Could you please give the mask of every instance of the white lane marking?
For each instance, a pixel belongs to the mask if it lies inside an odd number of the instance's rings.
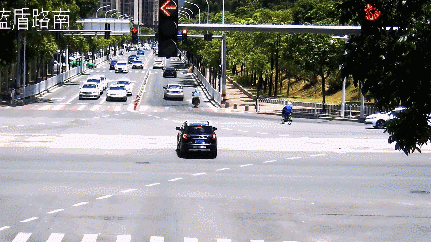
[[[264,240],[250,240],[250,242],[264,242]]]
[[[222,169],[218,169],[215,171],[220,171],[229,170],[231,168],[220,168]]]
[[[41,125],[45,125],[45,123],[41,122],[37,124]]]
[[[191,175],[193,176],[197,176],[204,175],[207,173],[203,172],[201,173],[197,173]]]
[[[316,157],[320,156],[324,156],[327,154],[316,154],[314,155],[310,155],[310,157]]]
[[[22,125],[17,125],[17,127],[24,127],[26,125],[24,125],[20,124]]]
[[[231,239],[217,239],[217,242],[231,242]]]
[[[115,106],[114,111],[121,111],[121,106]]]
[[[89,110],[94,111],[99,110],[100,106],[101,105],[95,105]]]
[[[84,109],[87,105],[82,105],[76,109],[78,110],[79,111],[80,111]]]
[[[71,98],[67,101],[65,102],[68,104],[69,104],[74,100],[78,98],[79,94],[80,93],[77,94]]]
[[[7,128],[9,126],[4,125],[6,126],[2,126],[2,128]]]
[[[66,105],[55,105],[52,109],[52,110],[56,110],[57,111],[64,107]]]
[[[117,239],[116,242],[130,242],[131,240],[131,235],[117,235]]]
[[[39,111],[43,110],[47,110],[52,106],[50,105],[47,105],[43,106],[38,109]]]
[[[259,133],[262,134],[267,134],[269,133],[263,132]]]
[[[278,135],[281,137],[286,137],[291,135]]]
[[[288,157],[290,158],[285,158],[289,160],[298,159],[303,158],[301,157]]]
[[[121,193],[126,193],[138,190],[136,189],[129,189],[121,191]]]
[[[184,242],[198,242],[198,239],[196,238],[192,238],[184,237]]]
[[[243,164],[245,165],[240,165],[240,167],[244,167],[251,166],[254,164]]]
[[[173,181],[177,181],[182,179],[184,178],[178,177],[180,178],[176,178],[168,180],[168,181],[172,182]]]
[[[40,217],[33,217],[20,221],[21,223],[25,223],[35,220],[36,220]]]
[[[57,210],[53,210],[46,213],[48,214],[52,214],[57,213],[65,210],[63,209],[55,209]]]
[[[276,160],[271,160],[263,162],[264,163],[269,163],[276,162]]]
[[[150,184],[144,185],[148,187],[159,185],[161,183],[151,183],[153,184]]]
[[[72,206],[76,207],[84,205],[90,203],[88,202],[79,202],[81,203],[77,203],[73,205]]]
[[[23,233],[21,232],[17,234],[17,235],[12,242],[24,242],[28,240],[30,238],[31,234],[32,233]]]
[[[100,200],[112,197],[114,195],[104,195],[106,196],[102,196],[97,198],[96,199]]]
[[[4,226],[0,228],[0,231],[5,230],[11,228],[10,226]]]
[[[84,236],[81,242],[96,242],[97,240],[98,234],[84,234]]]
[[[61,233],[52,233],[46,242],[61,242],[65,234]]]
[[[150,242],[164,242],[164,237],[156,236],[151,236],[150,238]]]

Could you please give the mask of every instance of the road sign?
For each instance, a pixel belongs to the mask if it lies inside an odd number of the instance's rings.
[[[172,16],[171,15],[171,10],[172,10],[176,11],[177,7],[175,4],[171,3],[171,1],[170,0],[166,0],[162,5],[160,8],[164,15],[168,17]]]

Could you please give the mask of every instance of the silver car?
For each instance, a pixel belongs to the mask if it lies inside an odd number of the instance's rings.
[[[179,99],[183,100],[184,99],[183,86],[180,84],[167,84],[167,85],[163,87],[164,91],[164,99]]]

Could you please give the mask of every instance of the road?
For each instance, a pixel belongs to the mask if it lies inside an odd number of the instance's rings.
[[[146,65],[143,70],[131,70],[128,74],[109,72],[107,63],[102,64],[88,74],[105,74],[109,81],[127,77],[134,82],[133,95],[125,102],[106,102],[104,95],[99,100],[78,100],[79,85],[90,75],[80,76],[43,96],[39,102],[20,107],[0,107],[0,210],[0,241],[71,241],[188,241],[240,242],[250,241],[429,241],[431,230],[430,174],[431,152],[427,146],[421,154],[405,155],[394,150],[393,145],[387,143],[387,135],[380,130],[364,128],[363,124],[335,121],[296,119],[291,126],[280,124],[279,117],[244,113],[235,113],[213,107],[205,97],[199,109],[191,107],[191,93],[198,84],[182,69],[177,78],[163,78],[161,70],[151,69],[155,57],[148,51],[144,57]],[[210,120],[217,128],[219,153],[215,160],[203,153],[196,153],[180,159],[175,150],[176,127],[186,120]],[[181,83],[185,85],[185,101],[164,100],[162,86],[168,83]],[[140,90],[145,91],[138,107],[134,110],[134,98]]]

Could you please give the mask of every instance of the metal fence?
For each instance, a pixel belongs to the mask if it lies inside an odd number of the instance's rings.
[[[210,84],[206,78],[198,69],[199,68],[193,68],[193,72],[196,76],[197,78],[203,85],[207,91],[211,99],[212,99],[218,103],[220,104],[222,100],[222,96],[220,92],[219,92]]]
[[[68,80],[69,79],[86,71],[89,68],[85,65],[81,66],[75,67],[69,70],[35,84],[25,86],[25,92],[23,88],[22,91],[23,92],[16,96],[18,97],[16,98],[25,98],[32,97],[36,95],[38,95],[59,84]],[[95,60],[96,65],[106,60],[106,56],[103,56]]]

